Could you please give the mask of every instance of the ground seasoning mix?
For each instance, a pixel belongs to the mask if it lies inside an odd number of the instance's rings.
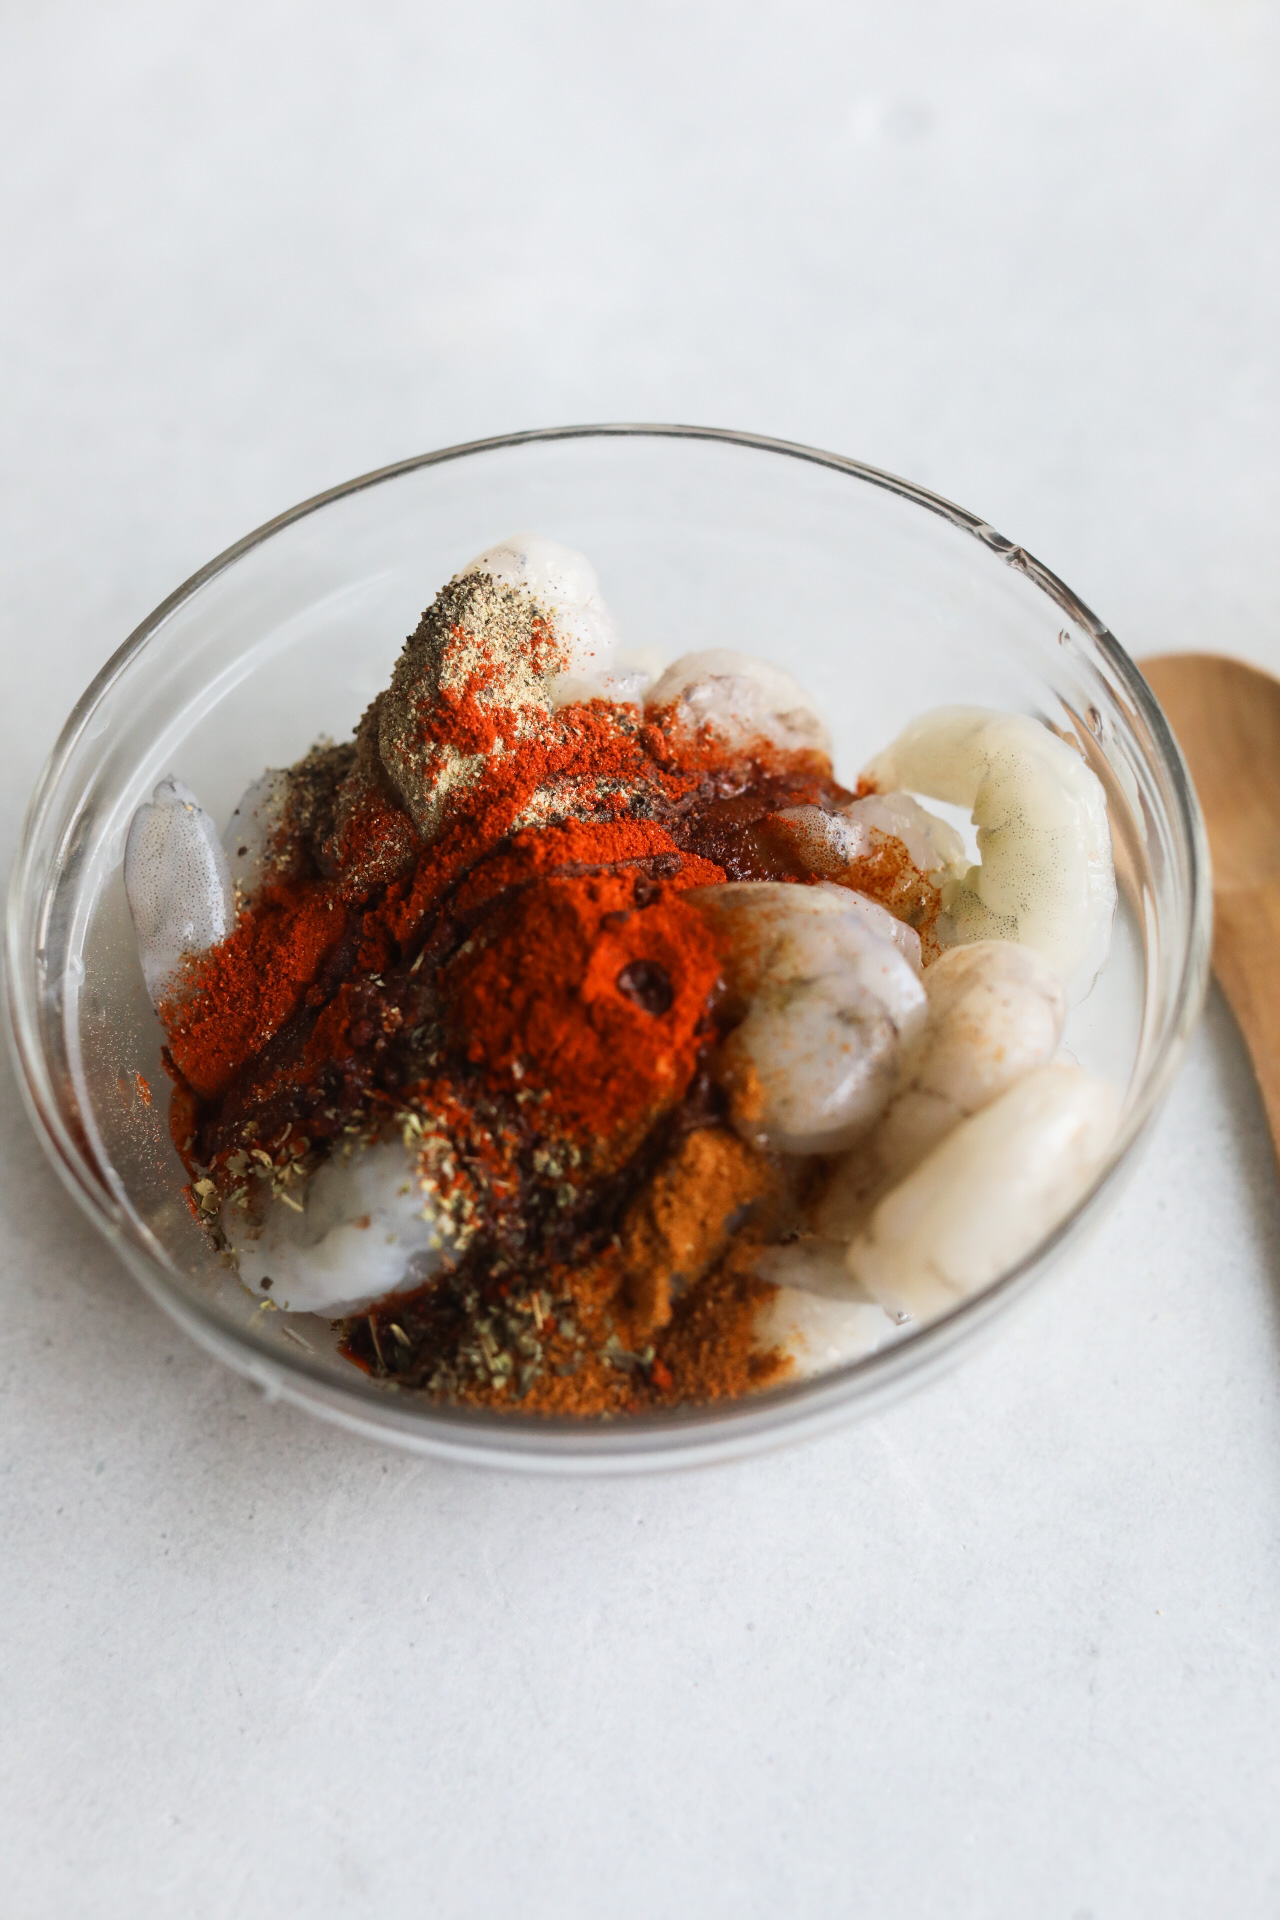
[[[812,880],[774,815],[785,806],[845,803],[824,756],[753,741],[733,746],[680,714],[594,700],[551,709],[545,686],[558,663],[556,635],[528,597],[479,574],[451,584],[429,610],[350,746],[318,748],[293,770],[266,877],[220,947],[193,964],[165,1009],[174,1137],[192,1175],[191,1203],[216,1236],[221,1209],[262,1201],[289,1205],[323,1158],[398,1131],[417,1159],[423,1188],[449,1223],[455,1265],[420,1291],[345,1323],[344,1351],[368,1372],[445,1398],[546,1413],[607,1416],[743,1393],[780,1378],[788,1362],[753,1346],[752,1322],[772,1289],[752,1274],[754,1251],[784,1233],[802,1201],[793,1170],[730,1129],[727,1095],[707,1067],[728,1028],[714,928],[684,896],[689,888],[734,879]],[[892,841],[869,861],[858,885],[919,925],[929,915]]]

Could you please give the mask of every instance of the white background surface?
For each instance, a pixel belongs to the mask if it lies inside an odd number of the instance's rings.
[[[100,1916],[561,1915],[1273,1915],[1279,1907],[1280,1196],[1246,1060],[1216,998],[1142,1170],[1092,1248],[976,1361],[894,1412],[816,1446],[738,1467],[640,1483],[554,1484],[469,1476],[378,1450],[274,1407],[196,1353],[135,1291],[47,1172],[5,1072],[0,1170],[0,1875],[5,1915]],[[1064,575],[1133,650],[1219,646],[1279,669],[1280,20],[1275,6],[1208,0],[766,5],[90,4],[0,0],[0,480],[3,502],[0,802],[6,858],[39,765],[82,684],[148,609],[216,550],[290,502],[363,469],[452,440],[568,419],[665,417],[751,427],[848,451],[935,487],[981,513]]]

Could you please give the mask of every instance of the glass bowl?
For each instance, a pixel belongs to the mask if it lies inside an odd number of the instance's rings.
[[[363,1432],[452,1459],[507,1467],[641,1469],[731,1456],[832,1425],[922,1380],[1010,1309],[1097,1214],[1168,1086],[1205,993],[1210,935],[1208,860],[1195,796],[1167,724],[1137,669],[1103,626],[1052,574],[986,524],[931,494],[848,459],[750,435],[682,427],[606,426],[533,432],[445,450],[351,481],[280,516],[207,565],[143,622],[80,699],[36,788],[11,882],[5,940],[13,1044],[32,1118],[65,1184],[149,1293],[202,1345],[274,1394]],[[322,734],[346,738],[435,591],[471,555],[524,528],[586,551],[629,643],[666,656],[724,643],[784,664],[812,691],[832,726],[837,771],[847,778],[917,710],[950,701],[1029,711],[1074,738],[1107,787],[1121,898],[1112,959],[1090,998],[1071,1015],[1065,1040],[1076,1057],[1125,1088],[1124,1120],[1107,1165],[1067,1222],[983,1292],[892,1346],[822,1376],[708,1408],[596,1424],[438,1406],[370,1379],[340,1356],[327,1323],[263,1310],[222,1266],[180,1197],[185,1177],[169,1141],[159,1031],[138,968],[120,873],[125,833],[134,810],[172,770],[222,819],[263,766],[291,764]]]

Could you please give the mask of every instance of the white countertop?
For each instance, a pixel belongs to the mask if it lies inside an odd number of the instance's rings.
[[[135,1289],[48,1172],[5,1073],[0,1166],[0,1839],[6,1916],[190,1916],[631,1915],[1268,1916],[1280,1909],[1280,1316],[1280,1189],[1241,1042],[1216,996],[1143,1165],[1098,1238],[976,1359],[891,1412],[818,1444],[739,1466],[641,1482],[553,1483],[471,1475],[377,1449],[276,1406],[199,1354]],[[403,454],[515,427],[597,418],[675,418],[749,427],[844,450],[929,484],[981,513],[1069,580],[1133,651],[1220,646],[1280,671],[1279,14],[1244,0],[688,5],[130,4],[45,3],[0,15],[2,821],[6,859],[41,761],[82,684],[148,609],[216,550],[293,500]]]

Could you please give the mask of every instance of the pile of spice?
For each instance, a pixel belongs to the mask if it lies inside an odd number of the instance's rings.
[[[755,1121],[763,1097],[752,1057],[727,1046],[750,1004],[724,893],[747,882],[767,905],[784,888],[859,895],[907,940],[930,942],[939,888],[896,834],[875,829],[824,859],[826,827],[846,821],[855,796],[834,780],[820,720],[787,676],[727,653],[685,656],[652,687],[614,661],[613,633],[583,561],[527,539],[487,554],[438,594],[348,745],[318,744],[295,768],[266,775],[240,803],[220,857],[192,795],[149,813],[147,856],[164,882],[169,834],[206,851],[225,904],[225,930],[180,960],[159,995],[174,1136],[199,1219],[262,1300],[340,1319],[344,1352],[370,1374],[445,1400],[552,1414],[612,1416],[742,1394],[785,1378],[792,1358],[760,1333],[776,1285],[762,1275],[761,1249],[783,1245],[808,1221],[825,1176],[823,1151],[779,1150]],[[140,933],[146,906],[139,853],[129,891]]]

